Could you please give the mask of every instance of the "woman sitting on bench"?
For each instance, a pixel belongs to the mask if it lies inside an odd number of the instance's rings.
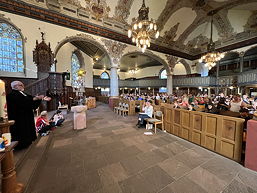
[[[144,120],[147,118],[152,118],[153,112],[153,106],[151,105],[152,103],[152,101],[146,101],[146,102],[143,106],[142,111],[143,109],[144,113],[139,113],[137,126],[139,127],[137,128],[145,127],[146,124]]]

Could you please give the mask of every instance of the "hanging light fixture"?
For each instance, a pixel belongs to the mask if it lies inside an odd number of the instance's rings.
[[[148,15],[149,11],[149,7],[146,7],[145,4],[145,0],[143,0],[143,3],[141,7],[138,12],[140,14],[139,15],[137,19],[138,20],[132,21],[131,27],[132,25],[132,28],[128,30],[128,37],[131,38],[133,43],[136,43],[137,47],[141,48],[142,52],[145,52],[146,48],[149,47],[150,47],[151,37],[154,36],[155,36],[156,40],[158,38],[160,34],[157,28],[157,24],[152,20],[154,19],[149,20]]]
[[[224,53],[220,53],[215,50],[215,43],[214,43],[212,38],[213,34],[213,16],[214,12],[211,12],[211,17],[212,15],[211,22],[211,32],[210,41],[208,45],[207,46],[207,54],[202,56],[199,60],[200,63],[205,63],[205,66],[208,67],[209,70],[216,65],[216,64],[220,59],[224,58],[225,54]]]

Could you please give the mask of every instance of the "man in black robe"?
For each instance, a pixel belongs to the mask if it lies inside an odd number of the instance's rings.
[[[10,128],[11,135],[12,137],[12,141],[18,141],[18,144],[15,149],[22,149],[27,147],[37,138],[36,133],[35,127],[34,114],[33,110],[34,110],[39,107],[40,104],[42,100],[49,100],[51,99],[42,95],[34,97],[23,92],[24,90],[24,86],[22,82],[18,81],[14,81],[11,83],[12,91],[7,96],[7,104],[8,118],[9,120],[13,120],[16,122]]]

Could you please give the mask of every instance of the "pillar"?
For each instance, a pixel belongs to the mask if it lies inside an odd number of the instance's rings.
[[[118,79],[118,72],[117,74],[118,65],[113,66],[111,67],[110,76],[110,93],[109,104],[110,108],[115,108],[113,107],[117,106],[119,100],[119,96]]]
[[[172,74],[167,74],[167,93],[168,95],[173,94],[173,83]]]
[[[211,89],[212,88],[208,87],[208,97],[211,97]]]
[[[240,55],[240,73],[243,72],[244,56],[244,52],[240,52],[239,57]]]

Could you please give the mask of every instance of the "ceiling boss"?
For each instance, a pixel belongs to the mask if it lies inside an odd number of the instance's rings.
[[[142,52],[145,52],[146,48],[149,47],[150,47],[151,37],[155,36],[156,40],[158,38],[160,34],[157,28],[157,24],[152,20],[154,19],[149,20],[148,13],[149,15],[149,7],[146,7],[145,4],[145,0],[143,0],[143,3],[141,7],[138,12],[139,14],[138,18],[137,19],[133,18],[132,21],[132,25],[131,23],[132,28],[128,30],[128,37],[133,39],[132,40],[132,41],[134,44],[135,42],[137,47],[141,48]]]

